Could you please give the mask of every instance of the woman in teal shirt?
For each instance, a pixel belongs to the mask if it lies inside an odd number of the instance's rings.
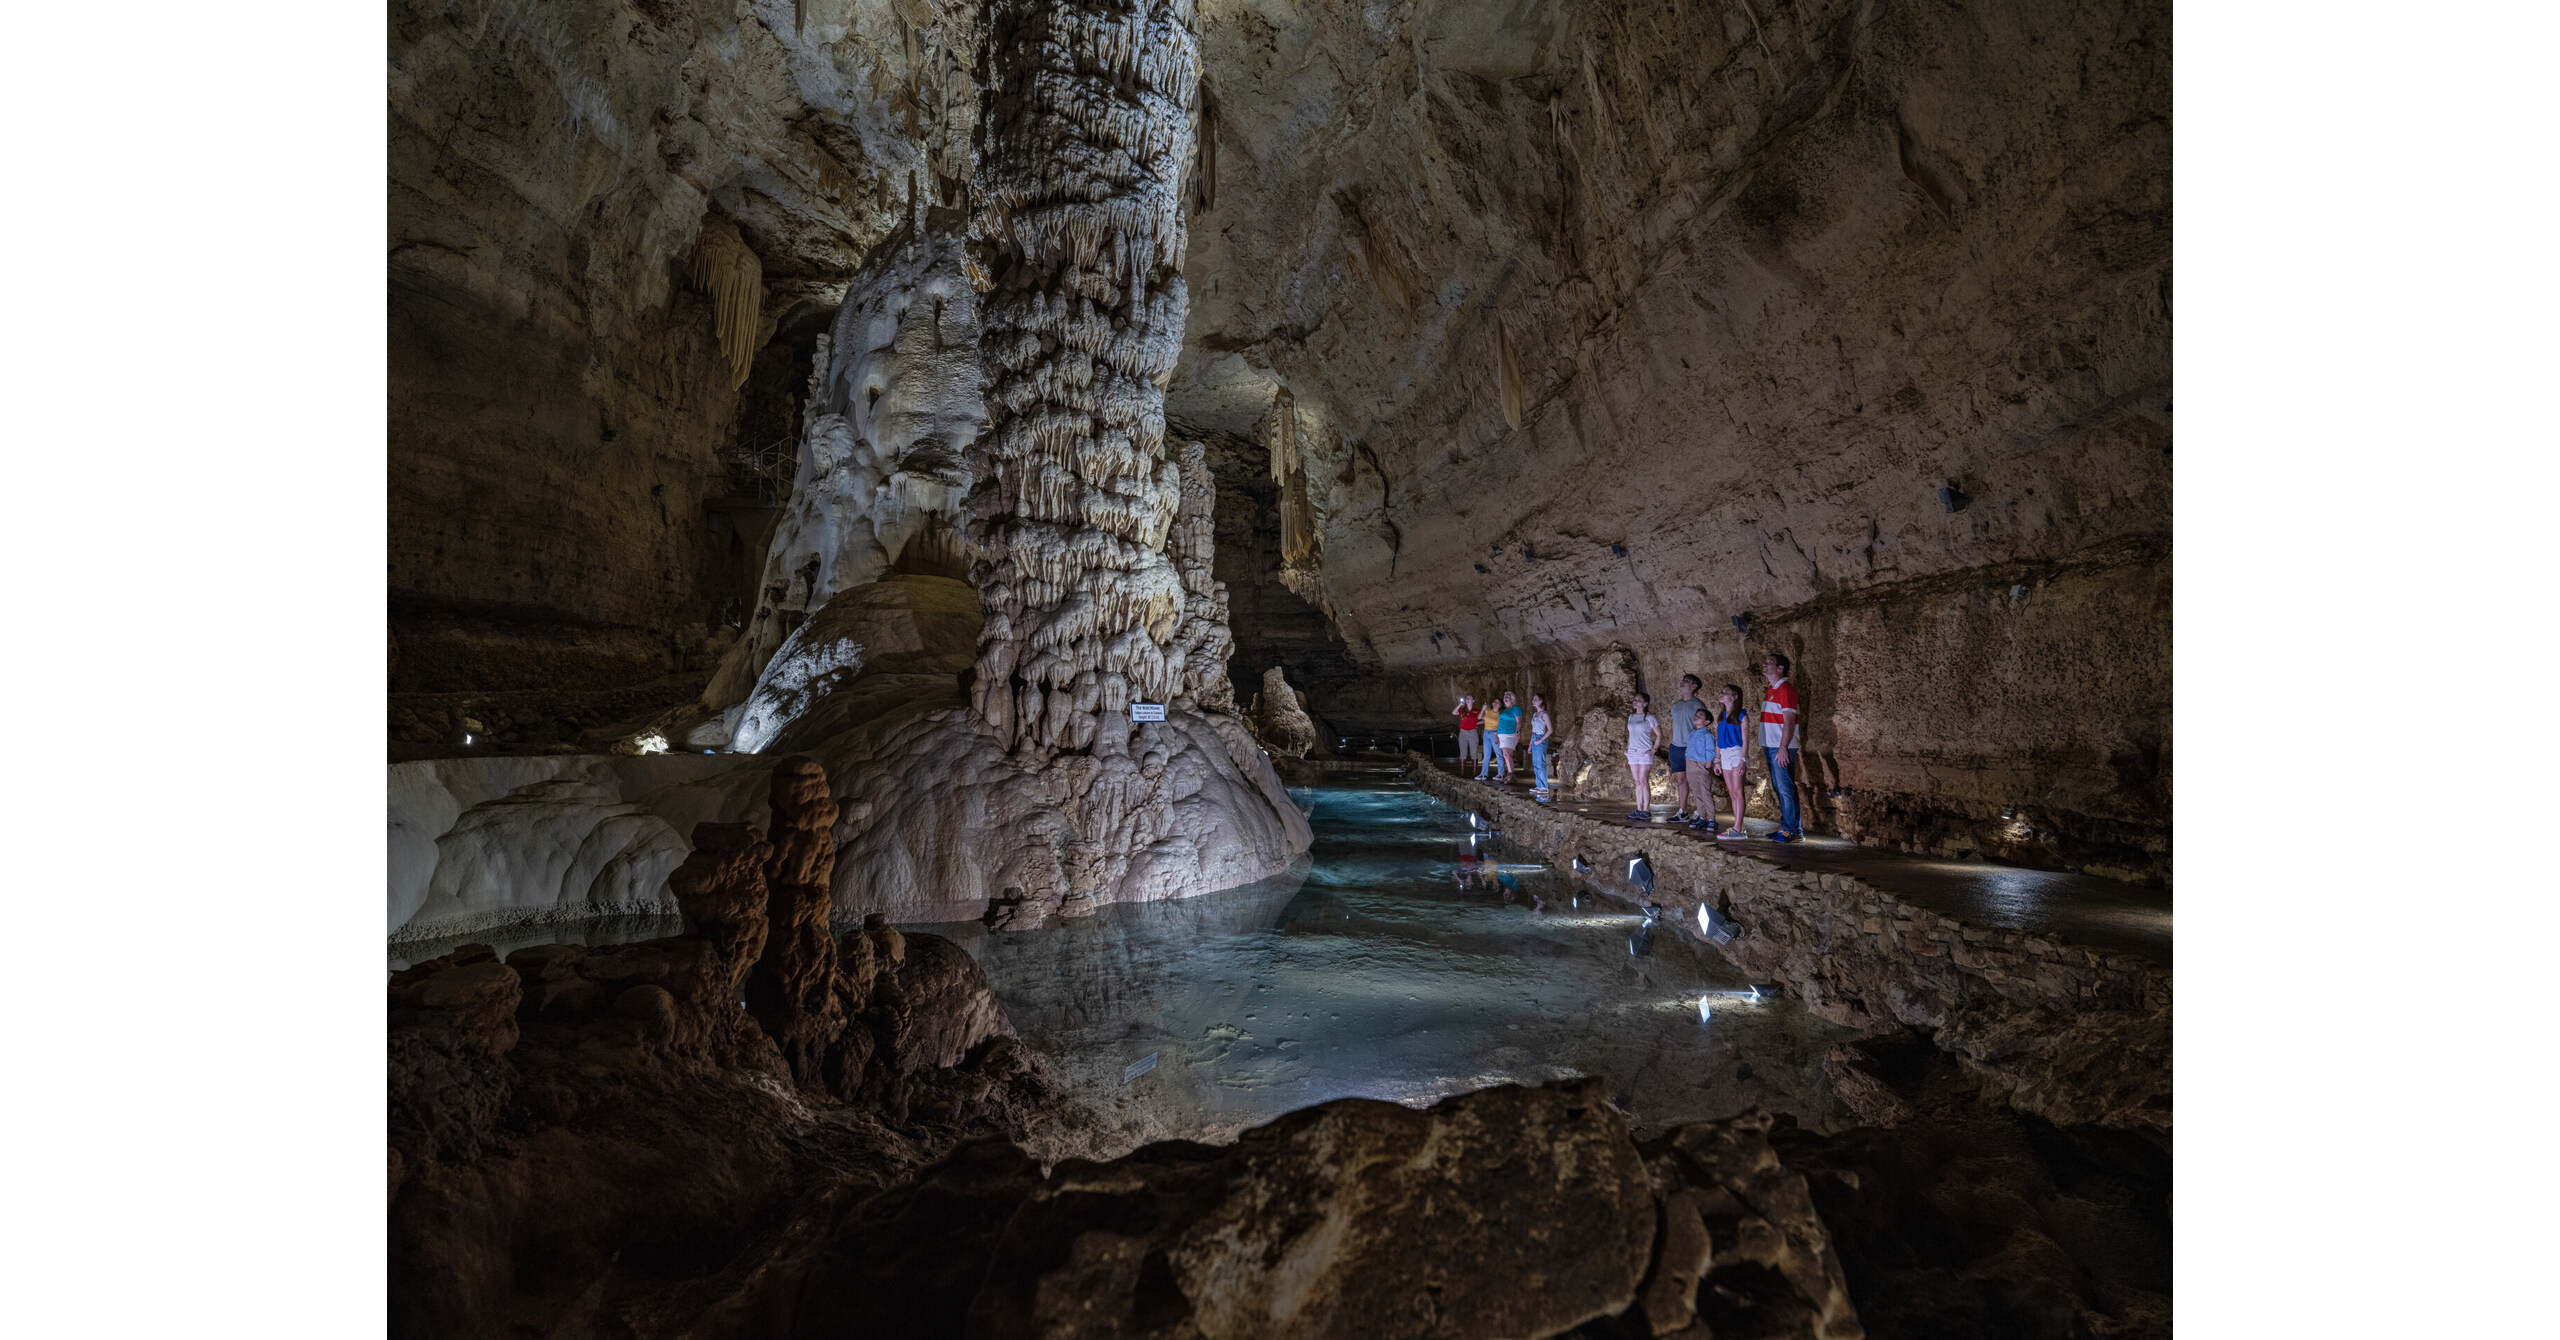
[[[1505,690],[1502,706],[1498,714],[1498,745],[1501,761],[1501,778],[1508,781],[1514,772],[1512,755],[1518,744],[1521,712],[1516,694]]]

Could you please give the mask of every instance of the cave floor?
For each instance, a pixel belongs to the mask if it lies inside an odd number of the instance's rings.
[[[1628,820],[1621,800],[1559,799],[1550,808],[1671,839],[1699,841],[1789,870],[1847,875],[1904,900],[1979,927],[2048,934],[2091,949],[2129,953],[2166,967],[2171,961],[2172,897],[2169,890],[2086,875],[2035,870],[1988,861],[1940,859],[1862,846],[1840,838],[1808,834],[1802,842],[1779,844],[1760,836],[1776,828],[1772,821],[1753,819],[1746,824],[1756,835],[1749,840],[1721,840],[1678,824]],[[1473,772],[1450,760],[1434,762],[1445,774],[1472,782]],[[1524,798],[1532,791],[1523,768],[1520,782],[1500,789]]]
[[[1824,1053],[1852,1035],[1811,1015],[1797,1000],[1762,993],[1695,934],[1657,926],[1540,865],[1496,861],[1459,815],[1391,774],[1294,789],[1316,829],[1311,857],[1283,877],[1185,899],[1107,906],[1094,915],[1026,931],[989,932],[974,922],[920,927],[958,941],[979,961],[1024,1041],[1050,1059],[1071,1092],[1103,1116],[1120,1144],[1179,1137],[1217,1142],[1300,1107],[1353,1095],[1418,1105],[1490,1085],[1598,1075],[1641,1132],[1765,1106],[1822,1130],[1850,1121],[1823,1075]]]

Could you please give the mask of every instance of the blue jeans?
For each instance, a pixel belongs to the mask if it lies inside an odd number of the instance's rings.
[[[1535,776],[1536,789],[1543,791],[1548,788],[1548,744],[1547,737],[1537,737],[1531,742],[1530,749]]]
[[[1764,756],[1768,761],[1772,788],[1776,793],[1780,811],[1780,830],[1792,835],[1800,833],[1797,797],[1791,775],[1791,766],[1778,765],[1774,760],[1777,750],[1764,746]]]

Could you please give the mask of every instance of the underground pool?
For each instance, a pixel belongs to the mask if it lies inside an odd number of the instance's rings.
[[[1049,1058],[1068,1087],[1103,1118],[1115,1150],[1166,1137],[1218,1142],[1294,1109],[1350,1095],[1421,1105],[1463,1090],[1598,1075],[1640,1134],[1761,1105],[1826,1131],[1851,1121],[1823,1080],[1823,1053],[1852,1035],[1740,974],[1689,928],[1576,890],[1572,880],[1474,835],[1466,816],[1401,782],[1378,779],[1292,790],[1315,828],[1312,852],[1285,876],[1183,900],[1107,906],[1096,914],[1031,931],[990,933],[974,922],[918,927],[956,940],[980,961],[1023,1040]]]

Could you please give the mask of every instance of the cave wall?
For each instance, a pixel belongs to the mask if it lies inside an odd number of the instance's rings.
[[[907,194],[965,177],[973,7],[810,0],[805,5],[603,0],[398,0],[389,9],[389,573],[396,692],[613,688],[704,666],[707,636],[745,596],[732,547],[756,549],[762,499],[740,495],[735,448],[790,436],[813,342],[865,251],[895,223]],[[685,282],[685,263],[707,218],[732,222],[763,268],[759,349],[781,331],[783,347],[735,390],[708,300]]]
[[[1347,647],[1324,613],[1282,582],[1278,483],[1273,479],[1266,448],[1250,440],[1197,429],[1177,422],[1171,426],[1177,436],[1202,441],[1217,486],[1214,577],[1227,585],[1234,648],[1226,667],[1236,701],[1249,703],[1261,687],[1265,670],[1277,666],[1294,689],[1307,696],[1309,712],[1340,730],[1367,731],[1367,716],[1357,705],[1365,696],[1367,673],[1351,661]]]
[[[1284,399],[1296,414],[1321,555],[1316,580],[1380,726],[1443,725],[1453,687],[1538,676],[1577,686],[1605,648],[1625,647],[1652,691],[1689,670],[1746,684],[1733,618],[1796,657],[1812,706],[1818,819],[1902,845],[2034,848],[2036,860],[2132,874],[2166,869],[2171,413],[2168,8],[2151,0],[1924,7],[1816,0],[1779,7],[1654,7],[1565,0],[1499,12],[1447,2],[1382,13],[1336,4],[1203,15],[1204,84],[1218,104],[1215,200],[1194,225],[1195,324],[1168,408],[1205,428],[1251,437]]]

